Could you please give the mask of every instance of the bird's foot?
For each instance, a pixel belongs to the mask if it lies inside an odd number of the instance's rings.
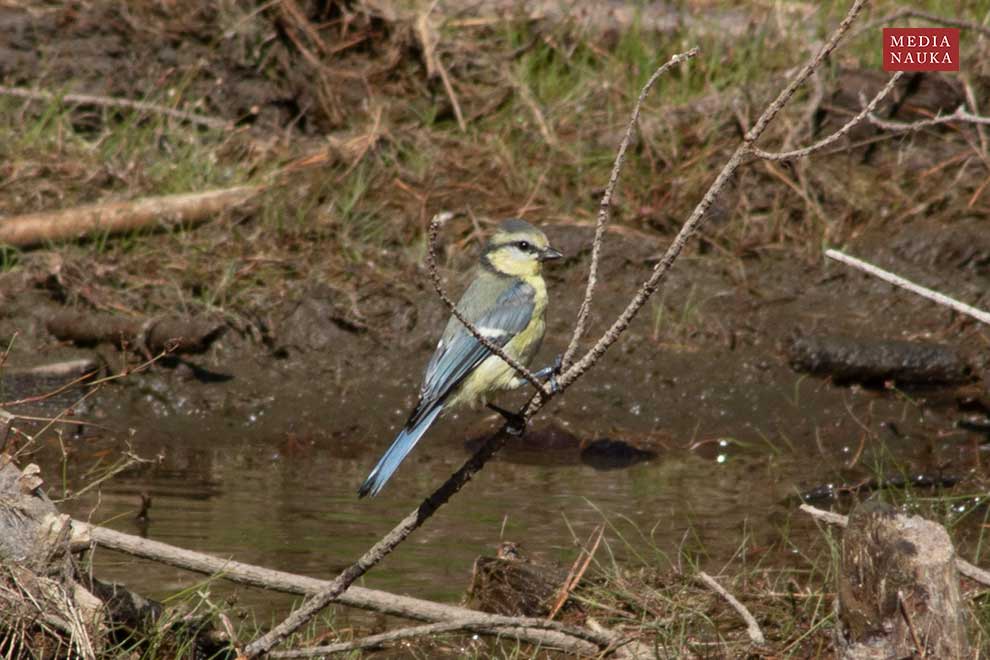
[[[562,357],[557,354],[552,365],[545,367],[534,374],[537,378],[546,380],[549,387],[550,394],[555,395],[560,392],[560,387],[557,381],[557,376],[561,373],[562,365]]]
[[[522,415],[509,411],[491,403],[486,403],[487,407],[501,415],[507,423],[507,430],[511,435],[520,436],[524,433],[526,426],[526,420]]]

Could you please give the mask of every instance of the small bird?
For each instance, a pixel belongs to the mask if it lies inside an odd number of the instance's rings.
[[[457,309],[476,327],[480,334],[527,367],[540,348],[545,330],[545,315],[548,297],[542,274],[543,262],[560,258],[562,254],[550,246],[545,233],[525,221],[513,218],[503,221],[483,249],[474,278],[457,304]],[[466,404],[487,403],[487,396],[499,390],[516,388],[527,382],[515,370],[476,339],[456,317],[452,316],[426,368],[418,402],[400,433],[360,487],[358,496],[377,495],[404,459],[443,410]],[[549,367],[536,373],[541,379],[552,375],[555,368]]]

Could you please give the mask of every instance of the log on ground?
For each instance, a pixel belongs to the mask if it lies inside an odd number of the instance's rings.
[[[168,352],[174,354],[193,354],[205,352],[214,341],[223,335],[227,328],[225,323],[207,319],[184,319],[180,318],[146,319],[132,318],[109,314],[71,311],[59,311],[49,315],[45,320],[46,329],[60,341],[68,341],[81,346],[92,346],[102,343],[110,343],[120,348],[147,352],[152,355]]]
[[[951,347],[934,343],[835,337],[808,336],[794,339],[787,348],[788,360],[794,370],[830,377],[841,382],[857,382],[875,384],[891,380],[903,385],[930,385],[963,383],[973,380],[973,369]]]

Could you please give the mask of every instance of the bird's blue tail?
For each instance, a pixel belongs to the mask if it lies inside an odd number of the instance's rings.
[[[403,460],[414,447],[442,410],[443,405],[437,405],[413,424],[405,427],[396,438],[391,446],[381,458],[359,489],[358,494],[360,498],[369,495],[374,496],[378,494]]]

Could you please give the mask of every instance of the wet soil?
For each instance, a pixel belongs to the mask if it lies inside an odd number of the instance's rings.
[[[743,542],[755,548],[779,547],[818,534],[813,524],[794,515],[797,494],[825,483],[853,483],[878,475],[954,475],[969,489],[985,480],[978,447],[987,437],[956,427],[965,396],[988,397],[982,379],[960,387],[907,390],[840,385],[792,371],[784,347],[795,334],[834,333],[884,339],[936,339],[954,345],[979,375],[987,371],[987,329],[831,263],[806,264],[782,256],[743,260],[729,267],[719,258],[689,254],[679,263],[657,303],[647,309],[600,365],[537,416],[528,435],[513,442],[446,509],[366,580],[367,585],[450,601],[460,597],[475,558],[505,538],[521,542],[529,553],[564,563],[573,555],[571,528],[581,538],[605,517],[628,535],[631,546],[618,552],[676,552],[687,537],[714,565],[729,559]],[[334,320],[342,296],[317,286],[279,308],[272,330],[279,352],[233,336],[221,338],[199,367],[227,378],[201,380],[182,366],[134,375],[101,392],[89,417],[104,425],[65,439],[71,487],[86,481],[80,471],[97,457],[127,448],[155,461],[122,474],[67,505],[72,513],[180,546],[292,571],[328,578],[393,525],[467,458],[470,446],[498,422],[481,411],[461,411],[435,426],[378,499],[357,500],[356,487],[403,423],[445,312],[423,283],[421,295],[400,304],[378,292],[378,305],[395,308],[405,332],[365,332]],[[611,235],[604,270],[606,284],[595,306],[596,331],[618,312],[665,242],[660,238],[623,232]],[[578,300],[587,259],[575,256],[548,274],[552,304],[547,342],[540,361],[561,352]],[[140,592],[159,597],[190,582],[188,574],[155,565],[134,572],[134,561],[98,552],[97,568],[105,578],[123,581]],[[574,254],[589,232],[585,228],[547,226],[551,240]],[[25,333],[38,361],[73,352]],[[957,286],[983,287],[988,273],[962,268],[953,272]],[[895,266],[897,257],[864,243],[855,253]],[[150,520],[139,525],[133,520],[143,492],[153,497]],[[279,600],[248,593],[239,596],[245,605],[268,607]],[[55,446],[48,458],[58,464]]]

